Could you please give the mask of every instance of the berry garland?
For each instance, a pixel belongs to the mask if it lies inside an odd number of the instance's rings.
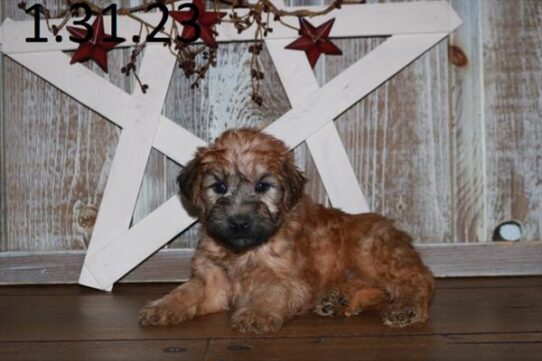
[[[264,78],[264,70],[258,58],[263,48],[263,39],[273,30],[271,22],[276,22],[298,31],[301,37],[291,44],[288,49],[305,50],[313,67],[320,53],[340,54],[340,50],[333,45],[335,51],[325,51],[331,46],[328,38],[329,28],[326,32],[318,31],[304,19],[311,18],[327,14],[340,7],[344,0],[335,0],[321,10],[315,11],[304,9],[289,11],[275,6],[271,0],[258,0],[252,4],[242,0],[212,0],[212,9],[208,10],[202,0],[194,0],[190,3],[182,3],[177,0],[145,0],[138,6],[117,8],[113,4],[103,8],[95,4],[90,0],[66,0],[66,7],[55,14],[42,5],[28,8],[24,0],[17,5],[29,14],[35,12],[34,16],[44,18],[49,31],[55,35],[74,17],[96,15],[94,25],[86,24],[82,21],[74,22],[82,24],[84,28],[67,26],[67,30],[74,36],[70,39],[82,43],[72,58],[72,63],[92,59],[98,63],[103,70],[107,72],[107,58],[106,53],[125,39],[112,37],[117,43],[107,44],[101,40],[112,35],[104,34],[102,15],[111,11],[112,6],[119,16],[127,16],[140,23],[139,35],[133,37],[136,44],[131,54],[130,61],[122,67],[121,72],[128,76],[133,74],[144,93],[150,86],[143,83],[136,73],[136,62],[149,40],[149,34],[156,36],[160,35],[160,39],[169,49],[187,78],[192,79],[191,88],[198,87],[200,80],[204,78],[211,66],[215,66],[217,57],[216,25],[222,22],[231,22],[240,34],[254,26],[254,37],[248,50],[251,54],[250,71],[252,82],[252,100],[260,106],[264,103],[259,91],[261,82]],[[173,18],[170,29],[158,28],[142,19],[136,14],[154,9],[158,8]],[[286,17],[297,17],[300,21],[300,29],[282,21]],[[175,5],[190,9],[187,11],[176,11]],[[239,15],[237,9],[249,9],[244,15]],[[198,38],[203,41],[200,45],[191,42]],[[182,24],[182,32],[178,30],[178,24]],[[61,21],[53,24],[52,19]],[[325,45],[321,51],[314,53]],[[354,1],[359,4],[365,1]]]

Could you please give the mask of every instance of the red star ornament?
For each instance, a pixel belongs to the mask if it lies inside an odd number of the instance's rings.
[[[211,48],[217,48],[218,46],[214,37],[213,26],[219,22],[228,13],[222,12],[210,12],[206,10],[202,0],[193,0],[193,4],[197,7],[199,14],[198,18],[193,18],[195,13],[191,10],[185,11],[170,11],[171,17],[178,22],[184,22],[183,29],[181,37],[184,39],[190,39],[194,37],[196,33],[194,26],[187,24],[188,21],[194,21],[199,27],[201,31],[199,36],[205,44]]]
[[[103,17],[99,14],[95,19],[92,25],[92,37],[88,40],[80,44],[78,48],[73,55],[69,64],[73,64],[77,62],[83,62],[92,59],[97,63],[104,72],[108,73],[107,58],[107,52],[112,49],[121,42],[104,41],[104,38],[111,36],[104,33]],[[84,28],[80,28],[71,26],[67,26],[67,29],[73,37],[80,39],[84,39],[87,35],[88,30]]]
[[[342,55],[342,51],[334,44],[329,39],[329,35],[335,19],[333,18],[317,27],[316,28],[304,18],[299,18],[300,26],[300,32],[301,37],[297,39],[285,47],[286,49],[303,50],[306,54],[312,68],[313,68],[321,54]]]

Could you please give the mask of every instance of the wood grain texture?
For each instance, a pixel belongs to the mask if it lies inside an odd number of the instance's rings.
[[[97,261],[93,261],[94,257],[103,249],[111,247],[111,253],[114,257],[114,263],[120,265],[130,259],[129,250],[134,250],[140,247],[124,247],[120,251],[124,251],[122,259],[117,258],[120,253],[116,251],[112,243],[123,234],[129,230],[142,181],[147,165],[156,131],[161,120],[162,108],[176,60],[171,56],[167,48],[158,46],[146,48],[139,69],[139,77],[153,82],[153,86],[149,88],[146,92],[140,88],[134,89],[122,118],[131,120],[131,124],[123,128],[122,132],[119,138],[90,242],[87,251],[87,255],[80,279],[81,284],[98,287],[111,286],[112,282],[108,284],[100,283],[100,274],[96,272]],[[141,247],[141,240],[134,235],[131,246],[135,243]],[[136,263],[138,264],[154,252],[149,252]],[[149,237],[153,237],[154,233],[146,232],[145,240]],[[132,228],[141,229],[138,224]],[[94,272],[88,271],[94,268]],[[160,72],[155,71],[160,68]]]
[[[320,180],[324,184],[328,200],[334,207],[339,208],[348,213],[364,213],[369,211],[366,200],[362,193],[336,127],[333,119],[329,119],[327,125],[304,141],[318,170]],[[295,107],[314,91],[319,90],[319,84],[312,69],[309,65],[305,53],[298,51],[291,51],[284,48],[292,41],[288,39],[266,39],[265,44],[272,59],[290,103]],[[292,132],[297,128],[293,125]],[[268,127],[264,131],[269,131]]]
[[[363,191],[368,200],[370,209],[395,219],[398,225],[413,234],[418,242],[451,242],[451,191],[449,161],[449,142],[448,125],[449,103],[446,40],[438,45],[335,120]],[[324,84],[384,41],[384,37],[359,39],[338,39],[333,41],[343,50],[343,56],[321,58],[315,70],[320,84]],[[310,163],[309,176],[318,176]]]
[[[515,278],[514,283],[477,280],[470,286],[466,280],[458,285],[455,280],[438,280],[435,298],[431,307],[431,316],[428,323],[414,327],[399,329],[392,329],[383,325],[378,314],[368,312],[352,318],[324,318],[311,314],[293,318],[279,333],[267,338],[258,338],[233,331],[230,327],[228,313],[220,313],[198,318],[177,326],[157,328],[137,327],[137,315],[140,308],[148,301],[164,294],[174,288],[174,284],[156,285],[138,285],[120,286],[111,295],[75,286],[5,287],[0,288],[0,342],[63,342],[67,343],[108,341],[112,340],[139,341],[226,339],[239,344],[266,341],[273,344],[273,339],[283,340],[298,338],[367,338],[366,342],[354,342],[353,345],[363,345],[370,342],[368,338],[387,340],[410,337],[420,339],[427,336],[441,336],[447,341],[472,341],[482,345],[484,341],[541,341],[542,307],[542,290],[539,277],[538,283],[531,278]],[[474,337],[469,340],[461,337]],[[393,341],[387,346],[392,347]]]
[[[0,241],[0,250],[59,250],[84,249],[90,237],[119,133],[119,129],[11,60],[5,58],[3,69],[3,88],[9,89],[3,111],[5,141],[3,145],[4,159],[2,163],[5,195],[5,215],[4,236]],[[129,54],[128,50],[113,50],[109,56],[109,68],[118,70],[105,74],[95,64],[86,64],[94,71],[126,91],[131,89],[131,82],[118,69],[127,61]],[[3,16],[17,20],[28,18],[25,13],[17,7],[17,2],[3,2]],[[42,2],[54,11],[62,5],[61,1]]]
[[[51,360],[58,361],[89,360],[96,361],[125,359],[133,361],[162,360],[232,360],[236,361],[251,360],[290,360],[303,360],[310,354],[312,360],[357,360],[397,360],[399,356],[404,361],[471,361],[474,357],[481,361],[538,361],[542,346],[542,333],[537,333],[518,334],[456,335],[381,337],[314,337],[278,338],[255,338],[239,340],[225,339],[199,340],[149,340],[127,341],[122,340],[78,342],[7,342],[2,344],[5,361],[12,361],[30,360],[34,361]]]
[[[473,277],[451,278],[438,278],[436,282],[439,290],[444,289],[459,289],[466,290],[471,289],[494,288],[538,288],[542,287],[542,277],[538,276],[523,276],[521,277]],[[70,295],[101,295],[108,298],[108,293],[97,293],[95,289],[67,284],[58,284],[54,285],[2,285],[0,288],[0,296],[37,296]],[[124,295],[149,295],[149,297],[162,294],[178,286],[178,281],[173,282],[150,282],[121,283],[114,288],[113,294],[121,296]],[[178,253],[180,250],[168,250],[162,252]]]
[[[0,266],[0,284],[54,284],[77,283],[85,255],[82,251],[66,251],[62,252],[6,252],[0,255],[2,262]],[[190,277],[191,267],[191,260],[193,252],[191,249],[162,250],[152,256],[141,265],[122,278],[119,282],[169,282],[186,280]]]
[[[117,128],[10,60],[5,59],[4,83],[14,97],[4,106],[6,144],[4,145],[5,153],[6,184],[7,235],[2,248],[12,250],[52,250],[85,248],[101,197],[118,134]]]
[[[452,65],[454,59],[449,60],[446,40],[431,50],[390,81],[343,114],[336,123],[370,207],[397,220],[397,224],[411,233],[422,243],[483,242],[490,240],[494,229],[501,221],[517,219],[524,228],[524,240],[540,241],[542,225],[542,165],[542,121],[542,56],[540,52],[542,40],[542,2],[534,0],[517,2],[452,0],[452,4],[465,23],[452,37],[450,44],[456,46],[467,55],[466,66]],[[0,251],[53,251],[86,249],[119,134],[119,129],[7,58],[2,65],[3,108],[0,129]],[[266,103],[260,108],[251,102],[248,43],[229,43],[220,45],[217,67],[212,69],[198,89],[190,90],[190,82],[176,69],[162,113],[208,142],[228,127],[250,125],[265,126],[291,108],[266,51],[261,55],[266,74],[262,91]],[[133,225],[178,191],[175,181],[180,167],[159,152],[152,150],[133,218]],[[342,57],[322,57],[314,70],[321,85],[382,42],[383,38],[334,40],[345,51]],[[309,153],[303,143],[296,150],[296,158],[310,180],[306,191],[316,200],[326,203],[326,195]],[[134,83],[119,72],[120,67],[128,61],[130,50],[112,51],[109,56],[110,74],[106,75],[93,64],[87,65],[122,89],[131,90]],[[14,1],[0,3],[0,18],[28,19]],[[192,248],[196,241],[196,226],[185,232],[168,247]],[[294,0],[290,5],[318,5],[328,0]],[[64,3],[60,0],[39,1],[54,10]],[[119,4],[138,4],[140,0],[125,0]]]
[[[417,247],[423,259],[437,277],[471,277],[483,275],[488,276],[523,275],[542,275],[542,242],[505,242],[496,244],[486,243],[458,244],[454,245],[444,244],[434,244],[430,245],[420,244]],[[67,251],[65,252],[8,252],[0,253],[0,284],[37,284],[76,283],[84,258],[84,251]],[[168,249],[160,251],[149,258],[141,265],[130,272],[119,282],[160,282],[183,281],[190,277],[192,249]]]
[[[225,340],[212,340],[210,344],[209,359],[218,359],[226,361],[258,360],[276,360],[279,355],[282,361],[307,359],[307,353],[311,355],[311,360],[330,360],[359,361],[370,360],[393,361],[399,359],[405,361],[470,361],[474,358],[481,361],[512,360],[538,360],[542,347],[542,333],[537,333],[520,334],[458,335],[448,336],[444,335],[419,337],[413,336],[393,337],[341,337],[335,338],[321,337],[277,339]]]
[[[136,204],[133,215],[132,221],[132,225],[138,222],[164,202],[169,198],[168,189],[166,181],[167,157],[162,154],[153,148],[150,153]]]
[[[326,319],[313,315],[300,316],[288,323],[280,333],[264,337],[240,334],[230,330],[227,313],[221,313],[199,318],[182,325],[163,328],[140,328],[135,323],[135,317],[142,304],[171,290],[176,285],[120,285],[111,296],[81,287],[67,286],[48,286],[0,287],[0,316],[4,322],[0,323],[0,342],[2,346],[2,360],[225,360],[376,360],[489,360],[493,361],[538,360],[542,349],[541,313],[542,301],[542,278],[461,279],[439,280],[429,323],[414,328],[392,329],[382,326],[376,313],[368,313],[345,319]]]
[[[490,238],[494,230],[501,222],[514,219],[523,225],[523,239],[528,240],[540,239],[542,228],[542,143],[542,52],[542,2],[534,0],[527,0],[518,2],[482,2],[482,26],[484,57],[483,71],[486,157],[485,169],[487,182],[486,196],[487,218],[486,237]]]
[[[305,142],[296,147],[296,161],[305,172],[305,175],[308,181],[305,188],[305,192],[313,199],[321,204],[330,205],[324,186],[320,179],[318,171]],[[324,5],[329,2],[326,0],[292,0],[284,2],[291,6],[311,6]],[[325,72],[325,60],[326,56],[324,55],[315,66],[314,71],[317,80],[320,86],[323,84],[322,79]]]
[[[207,339],[199,340],[167,340],[151,341],[141,340],[135,341],[123,340],[79,342],[52,342],[6,343],[2,344],[4,361],[75,361],[90,361],[119,360],[119,358],[132,361],[149,361],[173,360],[184,361],[205,360],[206,351],[208,346]]]
[[[167,168],[168,166],[167,157],[153,148],[149,157],[147,165],[134,211],[132,225],[138,222],[164,202],[172,195],[168,190],[167,184]],[[142,4],[142,0],[131,0],[129,5],[134,6]],[[161,113],[164,114],[164,106]],[[174,73],[177,71],[175,65]],[[168,91],[171,89],[171,82]]]
[[[4,149],[4,145],[6,142],[4,135],[4,114],[3,110],[4,106],[4,95],[5,93],[3,77],[4,71],[4,57],[0,55],[0,252],[3,248],[2,241],[6,239],[6,231],[7,211],[5,201],[6,197],[5,190],[6,184],[5,167],[2,165],[5,164]],[[0,19],[4,19],[4,3],[0,3]]]
[[[462,19],[464,24],[450,36],[449,52],[450,62],[450,86],[452,90],[451,135],[452,191],[453,195],[452,214],[452,236],[455,242],[484,242],[492,240],[487,237],[485,198],[485,187],[486,181],[485,164],[484,121],[486,117],[483,107],[483,62],[482,35],[480,31],[482,2],[465,0],[453,0],[451,4]]]
[[[449,160],[447,53],[446,41],[443,41],[345,113],[336,122],[371,209],[394,219],[400,227],[413,234],[418,242],[433,242],[437,240],[451,242],[450,222],[451,212],[450,206],[451,198]],[[341,57],[326,57],[326,78],[331,78],[358,58],[369,52],[381,39],[336,40],[339,47],[349,51]]]

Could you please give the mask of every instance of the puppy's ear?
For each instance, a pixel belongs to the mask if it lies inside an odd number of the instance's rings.
[[[285,197],[285,203],[288,209],[292,208],[300,199],[302,196],[304,191],[304,187],[306,180],[302,171],[298,169],[292,159],[286,163],[284,168],[285,182],[286,180],[285,188],[286,192]]]
[[[195,206],[198,207],[199,191],[200,166],[200,162],[197,156],[186,164],[186,165],[181,171],[177,179],[180,189],[181,194],[189,201]]]

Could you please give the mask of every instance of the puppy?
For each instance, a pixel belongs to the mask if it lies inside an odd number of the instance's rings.
[[[227,310],[231,310],[231,327],[241,332],[264,333],[278,331],[285,321],[297,315],[313,311],[323,316],[351,316],[370,309],[380,310],[385,325],[401,327],[426,321],[434,287],[433,276],[411,244],[411,237],[393,226],[388,219],[373,213],[352,215],[314,203],[303,192],[305,180],[301,171],[296,168],[292,154],[282,141],[254,129],[239,129],[226,132],[208,147],[200,148],[178,177],[181,193],[193,205],[201,223],[200,237],[192,262],[192,278],[162,298],[149,303],[141,310],[139,320],[142,325],[162,325],[177,324],[197,316]]]

